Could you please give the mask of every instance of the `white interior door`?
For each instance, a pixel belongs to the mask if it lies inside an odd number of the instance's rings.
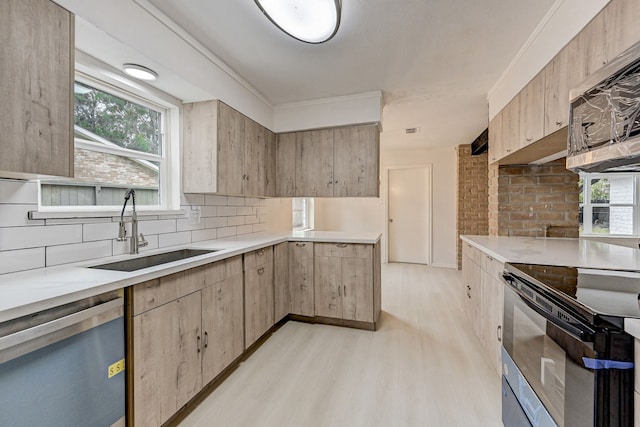
[[[426,166],[416,167],[388,169],[388,261],[409,263],[430,264],[431,211],[430,207],[431,195],[431,178],[430,167]]]

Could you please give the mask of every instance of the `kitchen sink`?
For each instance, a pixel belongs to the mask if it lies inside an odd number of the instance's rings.
[[[174,251],[125,260],[103,264],[88,267],[90,268],[110,270],[123,271],[129,272],[176,261],[211,253],[218,251],[216,250],[192,249],[183,249]]]

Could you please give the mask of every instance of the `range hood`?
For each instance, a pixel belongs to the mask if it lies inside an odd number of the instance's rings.
[[[578,87],[570,92],[570,110],[567,151],[567,169],[588,172],[617,172],[640,171],[640,42],[624,52],[591,76]]]

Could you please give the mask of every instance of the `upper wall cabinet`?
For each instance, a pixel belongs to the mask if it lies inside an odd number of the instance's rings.
[[[0,177],[29,178],[43,175],[73,177],[73,102],[72,91],[74,75],[74,15],[49,0],[2,0],[0,4],[0,73],[2,80],[0,87],[0,147],[2,154],[0,158]]]
[[[379,197],[379,131],[377,125],[364,125],[330,129],[326,129],[279,134],[277,138],[276,159],[277,174],[276,179],[276,196],[281,197]]]
[[[227,195],[239,195],[265,197],[275,195],[275,136],[272,132],[220,101],[205,101],[183,105],[183,192],[188,193],[219,193]]]

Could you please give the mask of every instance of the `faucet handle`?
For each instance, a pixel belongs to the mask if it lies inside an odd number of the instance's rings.
[[[141,233],[139,233],[138,244],[139,247],[144,247],[148,246],[149,242],[145,240],[144,235]]]
[[[120,221],[119,224],[119,230],[118,234],[117,241],[125,241],[126,239],[126,230],[124,221]]]

